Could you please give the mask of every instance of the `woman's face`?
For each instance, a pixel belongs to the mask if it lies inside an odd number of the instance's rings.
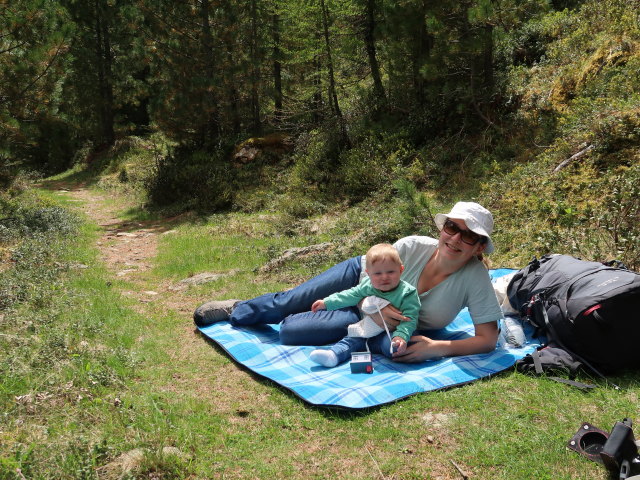
[[[479,241],[473,245],[466,243],[462,240],[460,231],[464,231],[468,229],[464,221],[459,219],[446,219],[454,225],[449,228],[443,228],[440,233],[439,244],[439,251],[444,257],[459,261],[462,265],[471,258],[481,253],[486,248],[486,243]],[[447,233],[451,232],[455,231],[455,233]]]

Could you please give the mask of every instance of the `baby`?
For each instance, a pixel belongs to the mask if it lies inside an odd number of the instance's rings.
[[[348,335],[328,349],[317,349],[311,352],[310,359],[315,362],[326,367],[333,367],[349,359],[352,352],[364,351],[367,347],[367,339],[371,338],[370,346],[372,353],[381,353],[391,358],[392,351],[403,353],[406,349],[407,343],[417,326],[420,301],[416,288],[400,279],[404,267],[396,249],[391,244],[377,244],[370,248],[366,255],[366,277],[356,286],[314,302],[311,308],[313,312],[324,309],[333,310],[356,305],[364,299],[361,309],[367,314],[361,321],[348,327]],[[394,331],[390,349],[381,348],[386,331],[372,319],[371,315],[380,315],[379,310],[390,304],[399,309],[410,320],[401,322]]]

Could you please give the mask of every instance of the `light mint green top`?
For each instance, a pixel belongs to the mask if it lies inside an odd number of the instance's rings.
[[[416,328],[418,320],[418,314],[420,307],[420,301],[415,287],[406,282],[401,280],[399,284],[395,289],[388,291],[382,291],[373,287],[368,276],[356,286],[351,288],[328,296],[324,300],[327,310],[336,310],[340,308],[357,305],[363,299],[370,296],[374,296],[382,298],[388,301],[395,307],[401,311],[404,316],[409,317],[410,320],[401,322],[395,330],[393,337],[398,336],[408,341]]]
[[[498,321],[502,318],[502,313],[487,270],[483,263],[476,258],[472,258],[469,262],[456,272],[447,277],[444,281],[419,296],[421,304],[417,329],[435,329],[444,328],[454,320],[457,315],[463,308],[468,307],[471,318],[474,324]],[[409,236],[399,240],[393,245],[398,251],[405,267],[401,279],[416,288],[421,273],[429,259],[437,249],[438,240],[424,236]]]

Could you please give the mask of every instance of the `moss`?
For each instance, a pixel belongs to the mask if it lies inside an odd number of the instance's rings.
[[[595,53],[587,58],[577,76],[575,83],[575,89],[579,91],[583,89],[586,85],[600,74],[604,69],[613,67],[623,65],[631,58],[640,54],[640,44],[632,41],[626,41],[618,42],[612,39],[611,43],[604,45],[597,49]]]

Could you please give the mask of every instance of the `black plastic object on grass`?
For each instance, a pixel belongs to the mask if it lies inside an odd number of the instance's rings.
[[[598,463],[603,464],[603,461],[600,455],[607,440],[609,435],[600,429],[588,423],[583,423],[579,429],[569,441],[567,447],[585,456],[589,459]]]
[[[632,431],[632,421],[626,418],[616,423],[609,434],[588,423],[583,423],[579,429],[569,441],[567,447],[598,463],[603,464],[614,478],[621,479],[629,479],[633,469],[637,470],[640,463],[640,457],[637,444]]]

